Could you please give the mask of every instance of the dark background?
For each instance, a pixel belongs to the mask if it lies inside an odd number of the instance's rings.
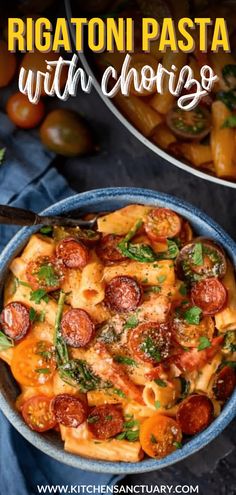
[[[60,171],[68,180],[72,188],[79,192],[96,188],[127,186],[150,188],[172,194],[188,201],[200,208],[214,219],[236,240],[236,210],[235,205],[236,191],[195,177],[166,162],[150,151],[127,131],[121,123],[109,111],[94,89],[90,95],[79,94],[77,98],[72,98],[62,105],[78,111],[87,118],[94,131],[98,144],[99,150],[94,155],[75,159],[56,159],[56,163]],[[236,495],[236,465],[235,461],[236,447],[235,420],[225,432],[207,447],[187,460],[183,461],[172,467],[151,473],[129,476],[124,480],[128,484],[175,484],[186,484],[199,485],[199,494],[204,495]]]

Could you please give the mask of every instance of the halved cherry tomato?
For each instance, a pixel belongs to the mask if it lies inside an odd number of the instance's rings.
[[[181,229],[181,219],[176,213],[171,210],[167,208],[155,208],[149,212],[146,218],[144,225],[145,230],[149,238],[154,241],[163,241],[168,238],[172,238],[178,235]]]
[[[191,324],[187,322],[184,316],[186,311],[188,310],[189,306],[185,305],[178,308],[177,307],[178,311],[174,315],[172,323],[172,331],[173,337],[177,343],[185,347],[197,347],[199,343],[199,339],[203,336],[208,338],[211,341],[213,337],[215,327],[214,322],[212,318],[207,316],[203,317],[198,324]]]
[[[113,437],[122,432],[124,423],[124,420],[122,410],[119,405],[109,404],[105,404],[96,407],[92,410],[87,419],[88,423],[88,428],[96,438],[101,439],[107,439]]]
[[[192,139],[201,140],[209,134],[211,127],[210,113],[207,109],[202,107],[198,107],[193,110],[186,111],[177,107],[169,111],[167,115],[167,124],[174,134],[183,139]]]
[[[129,347],[134,356],[144,362],[155,364],[167,358],[169,354],[170,348],[171,334],[170,329],[168,324],[164,323],[146,322],[148,323],[142,323],[132,330],[129,337]]]
[[[27,279],[29,283],[33,290],[43,289],[47,292],[54,291],[60,288],[60,285],[64,279],[64,274],[63,263],[58,259],[51,257],[40,256],[32,261],[27,265],[26,273]]]
[[[87,414],[87,405],[85,401],[83,401],[78,397],[67,394],[60,394],[55,397],[51,405],[53,413],[58,423],[71,428],[76,428],[86,420]]]
[[[55,416],[51,409],[51,403],[52,399],[49,397],[41,395],[37,395],[30,398],[25,402],[21,410],[24,420],[31,429],[38,432],[44,432],[51,429],[55,427],[57,423]]]
[[[108,306],[113,310],[119,312],[123,312],[132,311],[136,309],[141,302],[142,294],[142,289],[138,282],[134,278],[127,276],[116,276],[107,284],[105,292],[105,299]]]
[[[89,315],[85,310],[79,309],[71,309],[64,314],[62,318],[61,325],[61,330],[63,338],[67,344],[73,347],[83,347],[87,345],[93,337],[95,329],[95,326]]]
[[[11,53],[8,49],[6,41],[0,40],[0,88],[7,86],[11,81],[16,71],[16,57],[14,53]]]
[[[1,327],[5,334],[12,339],[16,341],[24,337],[29,330],[31,325],[29,308],[25,305],[20,302],[12,302],[5,306],[0,316],[0,321]]]
[[[45,111],[44,102],[40,101],[36,104],[30,103],[29,98],[20,92],[18,92],[12,95],[11,95],[7,102],[6,109],[8,115],[12,122],[19,127],[26,129],[33,128],[39,125],[44,115]]]
[[[42,385],[50,380],[56,368],[56,364],[54,356],[53,347],[49,342],[30,337],[26,339],[13,348],[13,356],[11,366],[11,370],[14,377],[21,385],[34,387]]]
[[[117,247],[118,243],[122,240],[122,236],[120,236],[112,234],[108,234],[102,238],[96,250],[99,257],[103,263],[107,265],[111,264],[115,262],[119,262],[123,261],[127,259],[118,249]]]
[[[186,278],[192,282],[211,277],[223,278],[226,272],[227,264],[225,255],[222,249],[215,242],[208,239],[199,237],[194,240],[194,241],[187,244],[182,248],[176,261],[176,267],[179,279]]]
[[[69,268],[84,268],[88,262],[89,257],[89,253],[87,248],[79,241],[73,238],[68,237],[64,239],[57,245],[56,252],[58,258],[62,260],[65,266]]]
[[[229,366],[225,366],[217,373],[213,387],[214,392],[217,399],[221,401],[224,401],[228,399],[228,398],[233,392],[236,385],[236,374],[235,369]]]
[[[143,421],[141,425],[140,432],[140,441],[142,448],[146,454],[152,457],[159,459],[164,457],[168,455],[172,452],[176,450],[182,439],[182,433],[179,424],[173,419],[167,416],[162,415],[157,412],[147,419]]]
[[[191,297],[193,304],[199,307],[202,311],[204,315],[214,315],[223,309],[226,303],[227,299],[227,291],[223,284],[216,278],[208,278],[203,280],[196,283],[193,287],[191,291]]]
[[[198,433],[204,429],[212,422],[214,413],[214,409],[212,401],[205,395],[201,394],[193,394],[185,399],[180,405],[178,409],[176,417],[179,424],[183,433],[187,435],[194,435]]]

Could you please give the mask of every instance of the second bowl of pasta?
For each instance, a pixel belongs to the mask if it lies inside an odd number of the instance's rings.
[[[93,229],[37,228],[23,228],[7,246],[0,257],[2,304],[0,319],[0,348],[1,388],[0,405],[6,416],[22,435],[44,452],[56,459],[72,466],[99,472],[128,473],[151,471],[178,462],[205,446],[225,428],[235,414],[236,285],[234,269],[236,262],[236,245],[219,226],[197,209],[176,198],[145,189],[120,188],[91,191],[64,200],[46,210],[47,214],[62,214],[75,211],[89,219],[93,213],[101,212]]]

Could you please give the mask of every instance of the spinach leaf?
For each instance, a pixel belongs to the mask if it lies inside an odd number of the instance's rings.
[[[6,350],[9,348],[14,346],[13,340],[9,338],[1,331],[0,332],[0,349],[1,351]]]

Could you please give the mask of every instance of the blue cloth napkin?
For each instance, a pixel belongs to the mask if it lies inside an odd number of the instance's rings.
[[[4,113],[0,113],[0,147],[6,147],[6,157],[0,168],[0,203],[31,209],[38,212],[55,202],[75,193],[69,187],[64,178],[50,165],[54,157],[53,153],[47,152],[42,146],[36,134],[17,130]],[[0,411],[0,495],[39,495],[38,485],[46,487],[54,485],[54,491],[47,490],[41,493],[63,493],[56,485],[62,486],[91,485],[97,486],[115,484],[121,477],[108,474],[98,474],[84,471],[69,467],[54,460],[41,452],[25,440],[10,424]],[[19,228],[0,225],[0,250]]]

